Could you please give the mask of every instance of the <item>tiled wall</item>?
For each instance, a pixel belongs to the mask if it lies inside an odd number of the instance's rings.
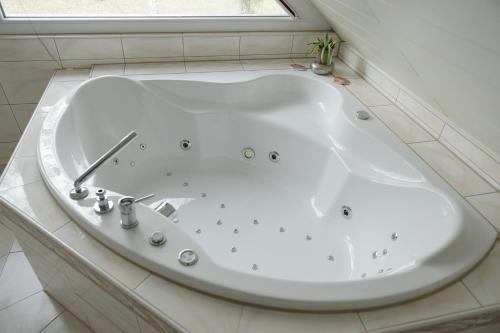
[[[343,39],[348,41],[369,63],[374,64],[399,82],[407,92],[411,91],[438,117],[445,117],[467,133],[483,146],[483,150],[493,157],[496,164],[500,163],[500,82],[500,43],[497,42],[500,26],[498,1],[467,1],[445,0],[436,1],[330,0],[312,0],[321,13],[327,18],[333,28]]]
[[[343,61],[358,72],[364,79],[372,84],[382,92],[394,103],[398,106],[423,127],[436,139],[458,156],[470,167],[491,184],[497,191],[500,190],[500,161],[496,160],[477,140],[465,132],[446,116],[432,112],[422,100],[383,71],[365,58],[348,44],[344,44],[340,49],[339,56]],[[500,141],[500,130],[497,134]]]
[[[21,36],[0,35],[0,171],[6,164],[47,84],[56,69],[65,68],[90,68],[92,64],[195,61],[200,60],[237,60],[267,58],[289,58],[306,56],[307,43],[316,37],[324,35],[325,31],[310,32],[266,32],[244,33],[200,33],[89,35]]]

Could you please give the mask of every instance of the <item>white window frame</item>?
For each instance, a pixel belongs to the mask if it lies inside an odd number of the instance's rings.
[[[237,17],[103,17],[81,18],[62,18],[58,17],[50,18],[43,17],[39,18],[5,17],[0,10],[0,34],[54,34],[71,33],[75,34],[84,33],[110,33],[175,32],[256,31],[289,31],[312,30],[329,30],[330,26],[312,3],[308,0],[284,0],[295,16],[285,17],[263,16],[253,17],[249,16]],[[288,8],[284,8],[289,12]]]

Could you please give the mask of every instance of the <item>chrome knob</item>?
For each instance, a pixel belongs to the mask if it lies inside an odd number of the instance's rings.
[[[96,213],[100,214],[104,214],[110,212],[113,208],[113,202],[107,198],[105,189],[100,188],[96,191],[97,201],[94,205],[94,209]]]
[[[149,238],[149,243],[153,246],[157,247],[162,245],[165,244],[167,239],[166,238],[163,232],[158,231],[154,231]]]
[[[356,117],[361,120],[368,120],[370,118],[370,114],[366,111],[362,110],[356,112]]]

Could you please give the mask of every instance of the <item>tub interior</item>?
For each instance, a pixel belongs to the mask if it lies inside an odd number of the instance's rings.
[[[275,75],[236,84],[183,81],[137,81],[114,78],[101,78],[82,86],[74,96],[57,129],[57,136],[66,140],[56,140],[58,158],[69,178],[73,179],[128,132],[134,130],[140,135],[117,155],[117,160],[105,164],[87,183],[125,195],[140,196],[155,192],[156,197],[146,203],[152,207],[165,200],[177,208],[177,223],[165,218],[165,223],[174,223],[202,247],[216,264],[230,270],[252,273],[271,278],[311,282],[342,281],[374,278],[407,271],[450,244],[460,227],[461,210],[439,192],[429,187],[425,178],[407,161],[378,139],[360,130],[344,112],[341,96],[325,84],[303,78]],[[248,146],[256,153],[252,159],[246,159],[241,152]],[[273,151],[279,152],[279,162],[271,161],[268,154]],[[181,140],[189,140],[191,148],[185,151],[180,146]],[[350,216],[344,216],[344,206],[350,208]]]

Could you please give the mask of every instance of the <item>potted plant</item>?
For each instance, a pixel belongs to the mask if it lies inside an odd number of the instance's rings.
[[[333,70],[333,53],[335,46],[343,41],[339,39],[333,40],[327,33],[323,39],[319,37],[314,41],[308,44],[309,45],[308,54],[315,54],[315,60],[312,65],[312,69],[314,73],[323,75],[331,73]]]

